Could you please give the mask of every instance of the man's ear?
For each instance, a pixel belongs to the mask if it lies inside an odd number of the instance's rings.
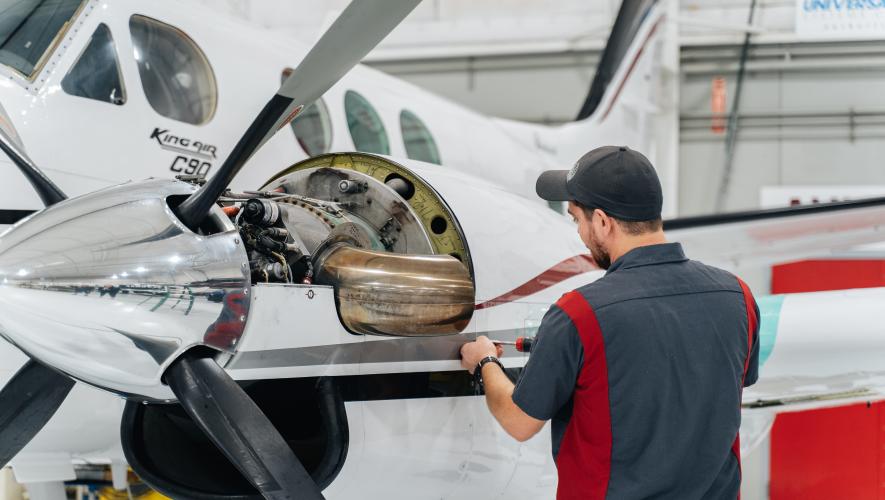
[[[599,227],[604,233],[608,233],[612,228],[610,227],[613,221],[600,209],[594,209],[593,214],[595,219],[599,221]]]

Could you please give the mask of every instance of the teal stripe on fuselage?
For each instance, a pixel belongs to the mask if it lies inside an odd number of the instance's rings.
[[[772,296],[765,296],[757,299],[757,304],[760,310],[761,320],[759,334],[760,347],[759,358],[759,367],[763,366],[773,350],[775,343],[779,321],[779,318],[785,297],[785,295],[774,295]]]

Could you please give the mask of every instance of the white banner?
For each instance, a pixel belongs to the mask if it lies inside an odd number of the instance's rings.
[[[885,39],[885,0],[796,0],[796,31],[799,36],[816,38],[825,37]]]

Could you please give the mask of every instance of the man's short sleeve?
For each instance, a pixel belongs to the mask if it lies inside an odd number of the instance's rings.
[[[513,393],[512,398],[515,404],[531,417],[541,420],[549,420],[569,401],[573,394],[583,361],[583,347],[577,330],[571,320],[559,307],[554,304],[543,318],[528,360],[520,376]]]
[[[760,310],[754,298],[753,300],[753,304],[757,320],[755,330],[753,333],[753,341],[750,353],[750,359],[748,365],[746,374],[744,378],[744,387],[748,387],[756,383],[758,376],[759,353],[760,347],[759,348],[760,341],[759,337],[761,320]]]

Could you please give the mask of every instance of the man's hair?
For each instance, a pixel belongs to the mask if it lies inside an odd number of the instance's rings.
[[[642,221],[625,221],[611,215],[607,214],[610,218],[614,219],[619,226],[628,234],[632,236],[636,236],[661,230],[663,226],[662,218],[659,217],[654,219]],[[586,207],[578,202],[574,202],[578,207],[582,209],[588,218],[592,217],[594,208]]]

